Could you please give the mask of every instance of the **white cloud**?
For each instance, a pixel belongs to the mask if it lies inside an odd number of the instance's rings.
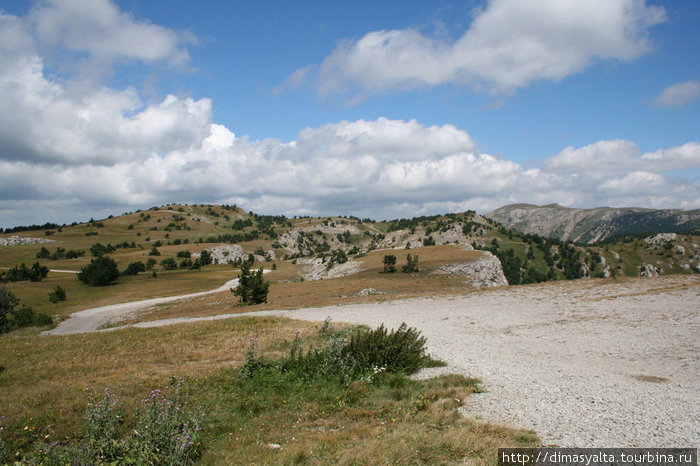
[[[630,205],[661,207],[700,207],[700,186],[697,180],[671,178],[671,172],[700,169],[700,143],[692,142],[643,154],[633,142],[624,140],[600,141],[584,147],[569,147],[551,158],[540,168],[527,169],[512,161],[480,152],[469,133],[450,124],[426,126],[417,121],[387,119],[343,121],[302,129],[293,142],[268,139],[253,141],[212,120],[212,101],[169,95],[157,103],[145,104],[134,89],[84,88],[48,77],[40,51],[48,42],[108,59],[169,60],[178,55],[180,44],[166,41],[150,51],[133,51],[129,38],[116,38],[112,47],[61,28],[79,24],[88,17],[101,21],[109,35],[115,25],[126,25],[124,34],[159,35],[163,29],[136,21],[115,9],[110,3],[97,2],[77,20],[66,14],[76,7],[72,1],[56,1],[42,4],[33,11],[34,27],[22,18],[0,14],[0,212],[3,226],[20,223],[69,221],[171,202],[232,202],[260,212],[294,214],[351,214],[379,219],[468,209],[489,210],[511,202],[562,203],[575,206]],[[515,52],[502,30],[510,25],[539,44],[553,42],[588,61],[599,55],[596,37],[559,45],[562,33],[548,21],[568,15],[553,2],[541,21],[522,12],[523,24],[515,23],[506,0],[496,0],[480,13],[469,31],[455,44],[441,44],[416,33],[395,32],[366,37],[381,58],[388,49],[398,71],[393,82],[399,87],[406,83],[402,66],[419,77],[426,71],[411,67],[417,50],[427,61],[436,59],[435,80],[471,79],[458,62],[443,75],[439,69],[446,57],[460,57],[456,50],[466,42],[470,51],[502,47],[504,58]],[[610,53],[619,59],[634,57],[646,48],[640,24],[653,23],[650,13],[662,14],[638,1],[629,0],[611,11],[595,26],[608,34]],[[519,86],[538,75],[521,74],[521,63],[511,57],[515,82],[498,82],[481,67],[477,78],[496,86]],[[587,38],[590,17],[581,10],[569,29]],[[384,75],[379,60],[371,66],[381,90]],[[624,34],[615,32],[621,24],[628,26]],[[88,27],[86,37],[95,32]]]
[[[49,0],[34,7],[27,18],[35,29],[37,38],[43,43],[77,52],[88,52],[94,57],[108,61],[119,59],[132,59],[146,62],[167,61],[177,65],[185,64],[189,58],[187,51],[181,47],[182,38],[175,31],[143,21],[139,21],[123,12],[109,0]]]
[[[604,140],[581,148],[567,147],[558,154],[550,158],[543,164],[543,168],[552,173],[579,173],[602,177],[608,177],[615,174],[637,170],[655,172],[667,172],[700,168],[700,143],[692,142],[679,146],[659,150],[639,155],[640,151],[635,143],[625,140]]]
[[[82,212],[98,211],[106,205],[144,207],[171,202],[232,202],[259,212],[292,214],[349,214],[375,218],[389,218],[468,209],[489,210],[510,202],[560,203],[576,206],[621,205],[700,208],[700,183],[671,177],[666,173],[683,167],[700,168],[697,142],[640,155],[635,145],[628,141],[603,141],[580,148],[567,148],[540,168],[526,170],[514,162],[479,152],[469,134],[450,125],[424,126],[417,122],[382,119],[339,122],[302,130],[295,141],[285,142],[272,139],[252,141],[245,137],[237,138],[226,127],[210,122],[208,133],[200,138],[198,145],[188,145],[160,154],[143,152],[142,157],[99,165],[91,160],[73,165],[6,160],[0,163],[0,196],[9,203],[33,206],[38,220],[53,219],[62,210],[55,203],[62,199],[72,210],[80,199]],[[75,216],[65,211],[57,221],[71,220]],[[625,156],[614,162],[605,160],[619,152]],[[42,203],[51,200],[51,210],[47,212]]]
[[[345,40],[321,64],[319,70],[319,93],[323,95],[358,91],[355,100],[380,92],[407,90],[443,84],[469,85],[486,88],[495,93],[509,93],[540,80],[559,80],[581,71],[598,60],[632,60],[651,49],[647,37],[649,28],[666,20],[666,13],[662,7],[645,5],[645,0],[490,0],[485,8],[477,12],[468,30],[455,43],[428,37],[413,29],[373,31],[356,40]],[[309,66],[294,73],[289,79],[296,83],[308,74]]]
[[[685,105],[700,97],[700,80],[693,81],[686,81],[672,85],[664,89],[656,98],[653,103],[657,106],[662,107],[667,107],[671,108],[684,106]]]

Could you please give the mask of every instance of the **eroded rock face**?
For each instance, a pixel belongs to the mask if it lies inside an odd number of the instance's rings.
[[[222,245],[214,247],[208,248],[205,249],[211,253],[213,264],[227,264],[231,262],[234,262],[238,259],[242,260],[247,259],[242,247],[239,245]],[[201,255],[196,253],[192,255],[197,258]]]
[[[0,238],[0,246],[30,245],[31,244],[43,244],[52,243],[56,241],[44,238],[37,238],[17,236],[11,236],[6,238]]]
[[[644,264],[638,267],[639,271],[639,277],[650,277],[659,276],[662,272],[662,270],[655,266],[651,264]]]
[[[676,233],[659,233],[659,234],[646,238],[645,241],[650,244],[659,244],[674,241],[677,239]]]
[[[481,259],[474,261],[455,264],[440,267],[440,271],[444,273],[465,275],[470,285],[476,288],[500,286],[507,286],[508,282],[503,272],[502,265],[499,259],[491,253],[487,251],[482,251],[483,254]]]
[[[344,263],[334,265],[331,269],[327,268],[327,264],[321,258],[308,258],[306,259],[299,259],[297,263],[300,265],[300,271],[305,280],[316,280],[342,277],[352,275],[361,271],[361,262],[355,261],[348,261]]]

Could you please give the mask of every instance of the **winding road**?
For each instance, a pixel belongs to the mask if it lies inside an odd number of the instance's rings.
[[[42,333],[46,335],[65,335],[79,333],[87,333],[97,331],[102,326],[113,320],[125,317],[135,312],[158,305],[207,295],[226,291],[238,285],[238,278],[227,282],[216,289],[174,296],[153,298],[144,300],[108,305],[100,307],[88,309],[71,314],[69,318],[61,323],[55,328]]]

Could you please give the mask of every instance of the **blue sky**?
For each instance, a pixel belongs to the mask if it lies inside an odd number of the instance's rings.
[[[387,218],[472,209],[485,212],[510,202],[557,203],[573,207],[634,206],[657,208],[700,208],[700,2],[639,0],[507,0],[354,2],[90,0],[0,1],[0,226],[49,221],[65,222],[174,202],[228,202],[257,212],[312,215],[340,214]]]

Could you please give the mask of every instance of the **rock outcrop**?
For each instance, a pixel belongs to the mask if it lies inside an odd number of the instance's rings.
[[[508,282],[503,272],[502,265],[499,259],[491,253],[487,251],[482,251],[482,258],[475,261],[454,264],[440,267],[439,272],[443,273],[464,275],[470,285],[476,288],[502,286],[507,286]]]
[[[348,261],[341,264],[337,264],[330,268],[327,267],[327,263],[319,258],[304,258],[298,260],[300,272],[305,280],[317,280],[342,277],[355,274],[361,271],[361,262],[355,261]]]
[[[247,257],[240,245],[223,245],[204,249],[211,254],[213,264],[228,264],[240,259],[241,260],[247,259]],[[201,254],[194,253],[192,257],[199,258]]]
[[[0,238],[0,246],[30,245],[33,244],[44,244],[56,242],[54,240],[43,238],[39,238],[16,236],[10,236],[6,238]]]

